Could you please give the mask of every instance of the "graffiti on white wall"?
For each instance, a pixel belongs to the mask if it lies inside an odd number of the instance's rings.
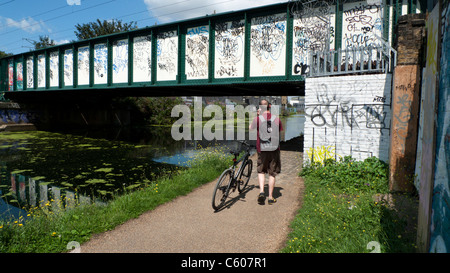
[[[44,54],[38,56],[38,78],[38,86],[39,88],[43,88],[46,87],[46,65],[46,59]]]
[[[383,28],[383,13],[381,5],[373,4],[369,4],[365,1],[352,3],[344,3],[343,10],[342,41],[342,47],[348,49],[363,47],[377,46],[381,44],[377,36],[382,38]],[[366,51],[366,56],[375,53],[373,52]],[[352,56],[351,53],[349,57],[350,63],[352,60]],[[374,55],[371,59],[375,59]]]
[[[201,26],[187,29],[186,40],[186,75],[187,79],[208,79],[209,45],[209,28],[206,24],[205,26]]]
[[[285,75],[286,67],[286,14],[282,13],[260,17],[252,18],[251,23],[251,31],[250,44],[251,48],[250,65],[250,76],[280,76]]]
[[[215,78],[240,77],[244,77],[244,70],[245,28],[244,26],[246,21],[242,20],[229,21],[231,22],[216,23],[215,30]]]
[[[31,56],[26,59],[27,83],[27,88],[34,88],[34,61],[32,56]]]
[[[71,49],[67,49],[69,50],[65,50],[64,55],[64,85],[67,86],[73,86],[73,50]]]
[[[387,163],[389,156],[389,146],[390,114],[391,74],[369,75],[320,78],[308,78],[305,84],[306,88],[305,109],[305,150],[322,146],[334,146],[337,155],[343,156],[350,155],[359,160],[372,156],[376,156]]]
[[[128,39],[124,39],[113,42],[112,50],[113,62],[113,83],[128,83]]]
[[[16,86],[17,90],[23,90],[23,62],[17,62],[16,65]]]
[[[58,87],[59,85],[59,55],[58,51],[55,51],[50,53],[49,61],[50,65],[50,71],[49,69],[50,75],[49,74],[50,79],[50,87]]]
[[[14,75],[14,70],[13,61],[11,58],[8,62],[8,91],[13,91]]]
[[[167,32],[159,33],[157,37],[157,81],[163,81],[176,80],[177,73],[178,67],[178,38],[177,31],[169,31]]]
[[[151,61],[152,63],[151,54],[152,40],[150,35],[144,36],[134,37],[133,42],[133,82],[145,82],[151,80],[151,68],[152,70]]]
[[[89,83],[89,46],[86,46],[78,48],[78,85],[88,85]]]
[[[307,73],[308,65],[312,64],[310,59],[309,61],[309,53],[312,51],[318,51],[333,50],[335,42],[335,6],[330,6],[328,12],[329,16],[326,18],[321,18],[314,16],[305,16],[301,14],[295,14],[293,22],[293,50],[292,54],[293,60],[293,75],[298,75]]]
[[[94,83],[97,84],[106,84],[107,82],[107,61],[108,63],[107,54],[107,47],[106,43],[102,43],[98,44],[94,44]]]

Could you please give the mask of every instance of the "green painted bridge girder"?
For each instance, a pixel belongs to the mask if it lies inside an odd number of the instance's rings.
[[[316,42],[320,50],[357,46],[367,46],[368,42],[375,41],[371,34],[380,36],[391,43],[394,34],[393,25],[404,8],[404,2],[397,0],[383,0],[384,6],[369,3],[365,1],[343,1],[336,0],[330,6],[330,22],[321,24],[319,19],[306,18],[292,13],[292,2],[238,11],[211,15],[194,19],[149,27],[46,48],[0,59],[0,92],[20,92],[112,89],[141,88],[157,87],[239,85],[258,83],[303,83],[302,68],[310,63],[308,52]],[[416,12],[418,1],[407,1],[407,13]],[[369,16],[371,20],[369,24],[361,19],[363,14],[365,21]],[[324,34],[320,32],[326,31],[325,38],[329,43],[323,43]]]

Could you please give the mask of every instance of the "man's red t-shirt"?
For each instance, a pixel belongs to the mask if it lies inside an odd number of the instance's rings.
[[[256,142],[257,152],[259,153],[261,152],[260,145],[259,131],[259,127],[260,125],[261,127],[261,122],[258,117],[255,117],[252,123],[250,128],[253,129],[257,129],[257,144]],[[281,121],[277,116],[274,121],[279,127],[280,132],[283,131],[283,127]],[[269,112],[267,112],[263,114],[263,116],[266,120],[270,120],[271,118],[271,113]],[[256,125],[259,119],[259,126]],[[279,146],[278,149],[280,148]]]

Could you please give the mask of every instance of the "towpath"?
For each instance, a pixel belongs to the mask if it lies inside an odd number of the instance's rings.
[[[254,163],[252,175],[246,190],[240,195],[237,191],[231,195],[232,200],[226,208],[215,213],[211,206],[211,199],[216,180],[199,187],[186,196],[181,196],[117,227],[113,230],[93,236],[91,240],[81,246],[81,253],[124,253],[128,252],[137,253],[268,253],[277,252],[283,247],[289,232],[289,226],[301,204],[303,189],[303,180],[298,176],[301,166],[302,152],[281,150],[282,171],[277,178],[274,192],[274,196],[278,202],[273,205],[268,205],[266,200],[265,205],[260,205],[256,202],[259,191],[256,169],[256,155],[251,156]],[[266,194],[267,192],[267,177],[266,179]]]

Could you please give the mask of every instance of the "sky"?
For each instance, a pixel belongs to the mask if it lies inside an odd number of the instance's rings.
[[[120,19],[124,22],[136,21],[139,28],[204,16],[210,14],[250,8],[284,2],[289,0],[0,0],[0,51],[17,54],[29,51],[32,47],[31,40],[37,41],[40,35],[48,36],[58,44],[63,44],[77,39],[74,33],[76,24],[90,23],[97,19],[104,20]]]

